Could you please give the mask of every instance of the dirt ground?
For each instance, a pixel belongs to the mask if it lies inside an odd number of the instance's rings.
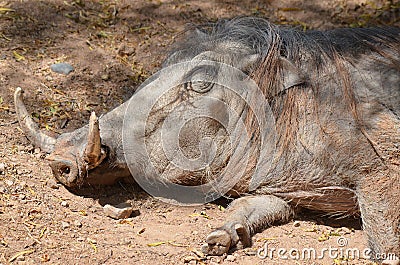
[[[372,264],[362,257],[353,259],[347,255],[324,254],[324,258],[295,259],[284,253],[288,259],[279,258],[275,251],[273,259],[257,257],[257,250],[267,245],[269,251],[273,248],[295,249],[314,248],[319,256],[325,249],[341,247],[344,241],[343,249],[358,248],[361,252],[367,245],[360,227],[360,220],[353,218],[341,220],[329,219],[317,213],[305,213],[288,224],[271,228],[253,237],[253,246],[221,257],[203,257],[199,252],[206,235],[223,222],[225,201],[194,207],[181,207],[165,204],[147,195],[136,186],[120,183],[112,187],[91,187],[74,193],[54,183],[51,171],[44,159],[46,155],[31,145],[18,127],[12,97],[15,88],[19,86],[25,89],[24,97],[28,110],[46,132],[53,135],[73,130],[87,123],[92,109],[98,114],[105,113],[129,98],[140,83],[157,70],[175,36],[189,23],[202,23],[228,17],[247,15],[268,17],[272,22],[296,26],[304,30],[376,25],[400,25],[400,3],[396,1],[336,0],[297,1],[293,0],[238,1],[228,0],[156,0],[136,1],[132,0],[94,1],[72,0],[0,1],[0,264],[214,264]],[[108,203],[117,203],[130,200],[137,210],[135,216],[124,220],[114,220],[104,215],[102,206]],[[57,62],[67,62],[76,69],[70,75],[63,75],[52,72],[49,66]]]

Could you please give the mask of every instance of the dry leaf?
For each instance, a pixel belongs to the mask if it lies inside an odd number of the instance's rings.
[[[167,242],[169,241],[163,241],[159,242],[151,243],[147,244],[147,246],[154,247],[159,246],[165,244],[169,243]]]
[[[19,252],[13,256],[8,260],[8,262],[12,262],[18,258],[18,257],[26,254],[30,254],[34,252],[36,250],[32,249],[30,250],[28,250]]]
[[[200,261],[200,259],[196,257],[192,256],[187,256],[185,257],[184,257],[183,261],[184,263],[188,263],[194,260],[196,261]]]
[[[25,60],[25,57],[24,56],[19,54],[18,52],[14,51],[13,52],[14,58],[15,58],[17,62],[24,60]]]
[[[40,236],[39,234],[39,239],[43,237],[45,232],[47,229],[47,227],[44,227],[41,231]]]
[[[10,8],[0,7],[0,12],[15,12],[15,10]]]
[[[83,216],[87,216],[87,214],[85,210],[81,210],[80,209],[79,214]]]
[[[139,235],[145,232],[146,228],[143,228],[141,229],[136,233]]]
[[[195,254],[199,257],[201,258],[205,258],[205,257],[204,253],[200,251],[195,248],[190,248],[189,250]]]
[[[286,8],[279,8],[280,11],[288,12],[293,11],[302,11],[302,9],[293,7],[290,7]]]
[[[195,213],[188,215],[191,217],[203,217],[207,219],[208,219],[212,218],[208,215],[207,215],[205,211],[201,211],[200,213]]]
[[[90,244],[93,249],[94,249],[95,253],[97,253],[97,245],[96,247],[97,242],[95,240],[88,238],[87,239],[88,243]]]
[[[188,247],[189,245],[182,244],[180,243],[176,243],[172,241],[168,241],[168,244],[172,246],[179,247]]]
[[[330,238],[329,234],[322,234],[318,239],[319,242],[322,242],[328,240]]]

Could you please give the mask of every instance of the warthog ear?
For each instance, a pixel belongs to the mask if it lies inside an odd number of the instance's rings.
[[[208,37],[208,34],[207,33],[203,31],[198,28],[196,28],[193,32],[196,36],[200,38],[204,38]]]
[[[306,83],[307,79],[305,75],[301,72],[299,68],[298,68],[291,62],[287,59],[283,57],[280,58],[280,59],[283,78],[283,89],[281,92],[288,89],[293,87],[299,85]]]
[[[259,54],[252,54],[245,56],[241,61],[240,66],[239,66],[241,70],[248,74],[249,73],[251,73],[254,68],[257,64],[261,57]]]

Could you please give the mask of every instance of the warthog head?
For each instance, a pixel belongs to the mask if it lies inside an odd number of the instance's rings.
[[[250,45],[252,34],[256,29],[250,24],[239,32],[231,32],[232,38],[221,38],[216,34],[210,34],[197,29],[187,33],[186,38],[170,53],[161,70],[142,85],[129,101],[98,119],[92,112],[89,125],[69,133],[64,133],[57,138],[52,138],[39,131],[38,126],[32,121],[21,99],[21,88],[15,92],[15,103],[20,124],[27,136],[34,144],[50,154],[48,158],[55,177],[66,186],[71,187],[87,183],[111,183],[121,177],[129,176],[128,166],[134,178],[147,176],[146,181],[156,174],[161,175],[160,179],[188,186],[201,185],[217,178],[225,170],[230,172],[231,183],[223,182],[227,188],[223,192],[233,189],[240,193],[247,189],[249,179],[245,177],[247,184],[238,182],[242,176],[248,176],[253,173],[261,153],[263,140],[269,131],[265,127],[268,121],[273,122],[266,115],[265,97],[249,76],[253,74],[254,67],[264,56],[261,52],[274,37],[266,35],[267,39],[256,45]],[[282,57],[274,67],[279,70],[280,76],[274,80],[278,88],[275,93],[280,93],[286,89],[304,82],[304,78],[288,60]],[[273,27],[268,22],[260,20],[267,29]],[[271,47],[275,49],[279,54],[279,47]],[[238,178],[232,178],[232,174],[237,174]],[[226,25],[227,31],[232,26]]]

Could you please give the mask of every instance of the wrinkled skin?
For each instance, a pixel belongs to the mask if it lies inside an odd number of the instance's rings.
[[[219,38],[206,42],[216,37],[197,30],[187,36],[187,45],[178,46],[166,61],[164,67],[181,62],[197,60],[201,66],[203,60],[223,62],[252,75],[260,87],[269,87],[263,91],[276,116],[277,132],[276,160],[255,190],[250,190],[251,167],[228,193],[233,196],[253,193],[235,200],[229,208],[226,223],[207,237],[202,251],[211,255],[221,255],[234,248],[250,246],[252,234],[277,222],[285,222],[292,218],[296,208],[302,207],[326,212],[333,215],[361,215],[372,253],[393,253],[400,257],[400,54],[400,30],[395,30],[389,38],[379,37],[387,45],[377,46],[381,51],[377,52],[367,46],[363,48],[350,43],[356,39],[350,37],[345,42],[342,33],[327,33],[328,38],[338,38],[338,44],[333,53],[318,59],[312,57],[316,55],[299,44],[297,58],[288,51],[272,60],[279,66],[279,79],[268,79],[268,71],[261,77],[255,73],[262,67],[273,68],[273,64],[264,64],[266,56],[251,45],[246,46],[241,40]],[[58,136],[48,158],[55,177],[68,188],[91,183],[110,184],[120,178],[139,177],[144,174],[141,168],[129,170],[125,160],[122,139],[122,126],[127,102],[99,119],[101,151],[105,155],[95,167],[84,155],[87,151],[89,126]],[[178,95],[191,99],[206,95],[226,102],[245,118],[247,112],[244,100],[216,84],[206,90],[201,84],[185,83],[173,89],[157,103],[147,120],[150,124],[144,137],[151,150],[149,154],[151,161],[157,161],[157,169],[161,172],[171,168],[160,144],[161,139],[160,125],[171,110],[179,104]],[[212,119],[199,119],[184,127],[179,135],[183,152],[190,158],[198,157],[203,150],[198,149],[200,140],[206,136],[216,143],[216,156],[210,167],[215,171],[223,167],[234,151],[228,148],[229,137],[223,127]],[[207,181],[196,175],[177,170],[169,178],[171,182],[187,185],[197,185]],[[262,149],[273,148],[255,141],[249,145],[249,157],[257,156]],[[219,113],[221,119],[227,119],[230,125],[239,122],[210,103],[210,112]],[[260,28],[268,24],[264,21],[244,20],[235,25],[258,23]],[[131,98],[140,108],[140,104],[146,105],[146,98]],[[328,41],[316,34],[320,46],[328,45]],[[150,90],[145,92],[148,99],[154,98],[154,93]],[[26,133],[30,139],[37,142],[34,133]],[[198,49],[188,49],[195,43],[199,43]]]

